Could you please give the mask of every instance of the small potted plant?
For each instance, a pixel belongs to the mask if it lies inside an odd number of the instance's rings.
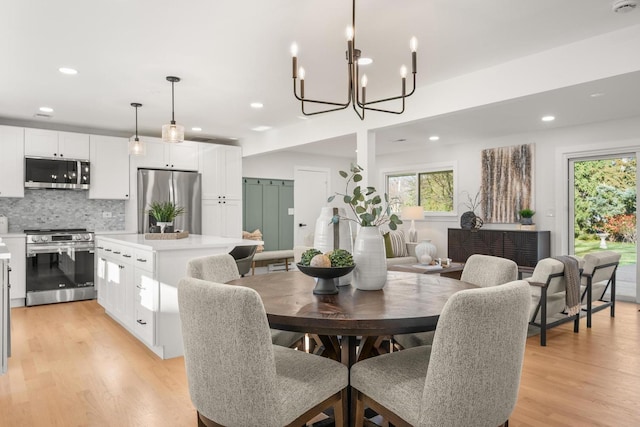
[[[528,208],[525,208],[519,211],[520,220],[521,225],[532,225],[533,223],[532,217],[533,217],[535,213],[536,212]]]
[[[164,201],[166,202],[160,202],[154,201],[149,204],[149,208],[147,212],[150,215],[156,220],[156,225],[161,228],[160,232],[173,232],[173,222],[176,217],[184,213],[185,211],[184,207],[179,206],[172,202]]]

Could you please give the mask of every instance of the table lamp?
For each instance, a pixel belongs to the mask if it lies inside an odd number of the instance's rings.
[[[402,208],[402,213],[401,215],[403,220],[411,220],[411,225],[409,231],[409,242],[417,242],[417,232],[415,228],[415,220],[424,219],[424,209],[420,206],[406,206]]]

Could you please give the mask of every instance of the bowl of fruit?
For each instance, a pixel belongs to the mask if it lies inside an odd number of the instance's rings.
[[[341,249],[336,249],[324,254],[320,251],[316,249],[309,249],[302,254],[301,261],[297,264],[297,268],[303,273],[312,277],[317,278],[317,284],[312,293],[319,295],[326,295],[337,294],[338,290],[336,284],[337,278],[341,277],[351,272],[355,267],[352,256],[348,251]]]

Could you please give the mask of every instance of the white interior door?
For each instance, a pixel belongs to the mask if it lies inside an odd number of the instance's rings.
[[[327,199],[329,196],[329,169],[300,167],[296,167],[294,171],[294,246],[312,246],[316,219],[319,217],[321,207],[327,206]]]

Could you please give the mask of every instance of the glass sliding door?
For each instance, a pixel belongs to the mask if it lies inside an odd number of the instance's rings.
[[[579,256],[598,251],[611,250],[621,254],[621,259],[617,274],[616,300],[636,301],[637,297],[636,277],[637,273],[637,257],[636,198],[638,185],[636,156],[633,152],[613,155],[575,158],[569,160],[569,252]]]

